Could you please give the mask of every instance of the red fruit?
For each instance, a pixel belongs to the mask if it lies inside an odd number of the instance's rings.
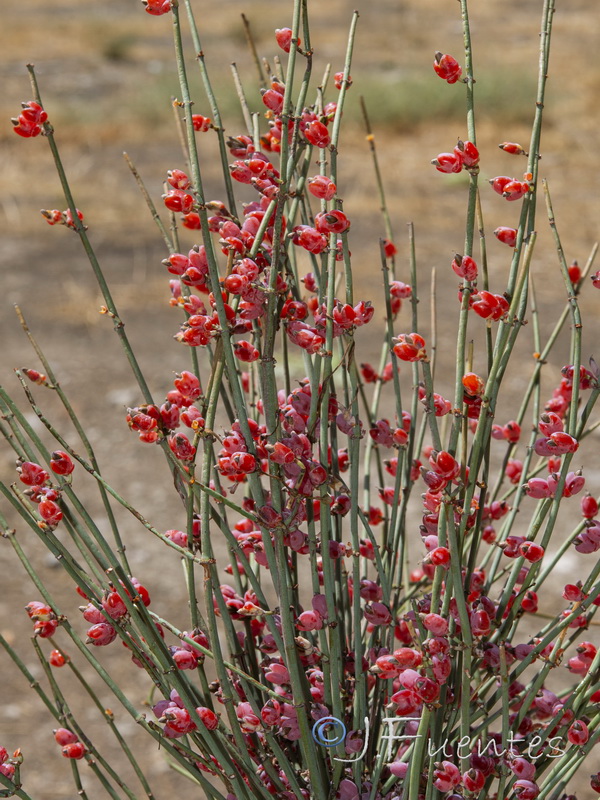
[[[523,610],[529,613],[535,613],[538,608],[538,598],[536,593],[529,589],[521,600],[521,606]]]
[[[249,341],[242,340],[233,344],[234,355],[242,362],[249,363],[258,360],[260,353],[258,349],[253,346]]]
[[[406,714],[410,714],[422,707],[423,702],[419,696],[411,689],[403,689],[393,694],[390,699],[391,702],[397,705],[396,712],[396,716],[405,716]]]
[[[31,382],[41,385],[47,383],[47,376],[41,373],[36,370],[27,368],[22,368],[21,372],[22,371]]]
[[[505,470],[505,474],[511,483],[516,484],[521,480],[523,469],[523,465],[522,461],[514,459],[509,459],[506,466]]]
[[[179,189],[173,189],[162,196],[166,207],[171,211],[176,212],[180,212],[187,215],[192,209],[194,201],[193,196]]]
[[[63,513],[57,503],[49,499],[43,499],[38,505],[38,512],[46,524],[51,527],[56,527],[63,517]]]
[[[333,210],[328,212],[321,212],[315,215],[315,227],[319,233],[324,234],[336,233],[339,234],[348,230],[350,226],[350,222],[347,216],[341,211],[337,210]]]
[[[578,265],[578,261],[574,261],[568,268],[568,272],[570,280],[572,284],[576,284],[580,281],[581,277],[581,269]]]
[[[435,166],[438,171],[445,173],[459,173],[463,167],[462,157],[454,153],[440,153],[436,158],[431,161],[431,164]]]
[[[26,605],[25,609],[30,619],[37,620],[46,620],[51,619],[54,615],[51,607],[40,601],[31,601]]]
[[[284,28],[280,29],[275,29],[275,35],[276,41],[278,45],[284,52],[289,53],[290,51],[293,32],[290,28]],[[296,44],[297,48],[301,46],[301,40],[299,36]]]
[[[18,118],[10,120],[14,126],[13,131],[24,138],[31,138],[39,135],[42,131],[41,125],[47,121],[47,114],[37,102],[33,101],[21,104],[23,109]]]
[[[401,360],[412,362],[426,359],[425,340],[417,333],[402,334],[394,339],[395,344],[393,348],[394,354]]]
[[[436,636],[446,636],[449,627],[447,619],[446,619],[438,614],[432,613],[423,614],[421,618],[424,627]]]
[[[196,447],[192,445],[186,435],[182,433],[177,433],[168,437],[168,443],[171,450],[178,459],[185,461],[190,461],[194,458],[196,451]]]
[[[312,120],[304,129],[304,135],[308,142],[316,147],[323,148],[327,147],[331,142],[327,126],[317,120]]]
[[[589,731],[586,723],[580,720],[577,720],[572,723],[567,732],[567,737],[570,743],[576,745],[583,745],[589,740]]]
[[[190,670],[195,669],[198,665],[198,657],[195,652],[181,648],[173,648],[172,657],[175,664],[179,670]]]
[[[190,181],[186,173],[179,169],[176,169],[167,171],[167,183],[174,188],[184,190],[190,187]]]
[[[600,289],[600,270],[597,271],[597,272],[590,276],[591,278],[592,283],[594,287]]]
[[[516,247],[517,230],[513,228],[505,227],[500,226],[494,230],[494,234],[498,239],[500,241],[511,247]]]
[[[598,511],[598,503],[595,498],[588,494],[586,494],[581,500],[581,508],[582,516],[587,519],[593,519],[597,515]]]
[[[102,606],[105,612],[113,619],[117,619],[127,614],[127,608],[124,601],[116,591],[111,591],[106,593],[102,600]]]
[[[58,728],[53,731],[54,736],[55,740],[59,745],[63,747],[69,744],[73,743],[78,742],[78,736],[71,731],[65,728]]]
[[[520,440],[521,429],[520,425],[516,421],[512,420],[504,425],[502,429],[503,437],[505,439],[511,443],[516,443]]]
[[[464,375],[462,382],[463,386],[470,396],[479,397],[483,395],[485,388],[485,383],[481,377],[476,374],[471,372]]]
[[[217,715],[210,709],[206,707],[196,707],[196,712],[205,726],[209,730],[213,730],[217,728],[219,720]]]
[[[62,750],[62,754],[65,758],[76,759],[78,760],[84,757],[87,751],[84,744],[78,741],[67,744]]]
[[[463,256],[456,254],[452,263],[452,269],[458,276],[472,282],[477,279],[478,269],[476,262],[470,256]]]
[[[471,169],[478,165],[480,156],[477,147],[472,142],[459,140],[457,145],[454,149],[455,154],[460,157],[465,168]]]
[[[261,90],[263,104],[276,115],[280,115],[283,109],[284,97],[283,93],[275,89],[271,88],[272,89]]]
[[[159,721],[165,721],[168,728],[180,735],[191,732],[196,729],[196,725],[192,720],[188,711],[173,704],[167,708]]]
[[[459,79],[462,73],[462,69],[455,58],[447,54],[443,54],[439,51],[435,53],[433,65],[434,70],[438,76],[450,84],[456,83]]]
[[[52,471],[59,475],[68,475],[74,471],[74,464],[68,454],[64,451],[56,450],[51,455],[50,467]]]
[[[391,258],[397,254],[397,249],[395,245],[391,240],[385,239],[383,242],[384,253],[387,258]]]
[[[318,232],[316,229],[309,226],[301,225],[294,228],[292,234],[292,242],[302,247],[312,253],[318,254],[324,251],[328,245],[328,240],[326,236]]]
[[[318,175],[308,180],[307,185],[309,190],[315,197],[329,201],[335,196],[337,189],[336,184],[327,177],[323,175]]]
[[[150,605],[151,601],[149,593],[146,587],[139,582],[135,577],[131,577],[130,579],[133,587],[138,595],[133,598],[133,602],[140,600],[146,608]],[[127,591],[128,597],[130,593]]]
[[[344,76],[344,72],[337,72],[334,76],[334,84],[336,89],[341,90],[343,83]],[[352,79],[350,74],[347,79],[347,87],[352,86]]]
[[[507,184],[514,180],[509,177],[505,176],[499,176],[490,180],[490,183],[495,192],[502,195]]]
[[[539,787],[532,781],[522,779],[516,781],[512,787],[515,795],[518,800],[535,800],[539,794]]]
[[[445,547],[437,547],[429,553],[428,558],[429,562],[435,566],[439,566],[448,567],[450,563],[450,551]]]
[[[117,635],[115,628],[107,622],[102,622],[95,625],[87,630],[88,643],[98,646],[105,646],[113,642]]]
[[[64,666],[67,662],[65,658],[60,651],[56,650],[52,650],[49,656],[49,663],[53,666],[57,668]]]
[[[32,462],[22,462],[17,464],[17,470],[21,482],[29,486],[41,486],[49,479],[49,475],[39,464]]]
[[[451,454],[446,451],[433,451],[429,459],[429,463],[436,474],[447,480],[450,480],[456,477],[460,471],[460,465]]]
[[[208,131],[212,123],[211,119],[203,116],[199,114],[192,114],[192,121],[193,127],[196,132],[204,132]],[[179,187],[182,188],[187,188],[185,187]]]
[[[520,144],[516,143],[509,142],[505,142],[498,145],[500,149],[501,149],[510,154],[519,155],[523,155],[527,156],[528,154]]]
[[[475,793],[481,791],[481,790],[485,784],[485,777],[484,773],[477,769],[472,768],[463,774],[462,779],[464,787],[470,792]]]
[[[563,431],[558,431],[551,434],[548,440],[552,449],[555,454],[573,453],[577,451],[579,444],[575,438]]]
[[[526,541],[519,546],[519,553],[527,560],[534,563],[542,559],[544,555],[544,548],[540,545],[534,542]]]
[[[196,375],[187,371],[183,371],[180,375],[178,374],[174,381],[174,385],[178,392],[187,400],[192,401],[186,405],[188,405],[200,398],[201,394],[200,382]]]
[[[516,180],[512,180],[505,184],[502,192],[502,196],[509,201],[515,201],[519,199],[529,191],[529,184],[527,183]]]
[[[67,210],[63,212],[64,216],[65,224],[69,227],[75,229],[75,221],[72,214],[71,209],[67,209]],[[81,222],[83,219],[83,213],[79,209],[75,209],[77,218]]]
[[[48,638],[54,635],[58,626],[58,620],[54,617],[49,619],[38,619],[34,625],[34,635],[43,638]]]
[[[373,366],[367,363],[360,364],[360,369],[363,380],[366,383],[373,383],[378,380],[379,376]]]
[[[308,631],[319,630],[323,628],[323,617],[316,611],[312,610],[308,610],[301,613],[296,620],[296,626],[299,631]]]

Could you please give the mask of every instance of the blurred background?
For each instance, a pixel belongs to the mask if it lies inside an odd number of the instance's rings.
[[[1,262],[0,364],[2,384],[18,393],[13,367],[38,367],[12,308],[18,302],[86,426],[107,479],[160,530],[186,524],[171,487],[160,482],[165,469],[159,449],[141,445],[125,426],[125,407],[142,402],[109,319],[97,313],[103,301],[77,237],[65,227],[49,228],[38,210],[66,207],[45,140],[23,140],[12,134],[9,120],[31,96],[25,63],[35,63],[45,108],[49,115],[77,203],[152,391],[160,399],[171,387],[174,373],[188,367],[188,353],[172,339],[180,321],[170,306],[164,247],[121,154],[130,154],[158,206],[167,169],[184,166],[170,99],[179,95],[173,57],[170,17],[150,17],[136,0],[110,0],[82,3],[77,0],[21,0],[1,8],[0,180]],[[373,301],[377,312],[368,332],[359,337],[358,361],[376,360],[381,346],[384,311],[377,246],[384,229],[359,103],[364,95],[373,127],[398,250],[398,278],[408,280],[407,222],[414,222],[425,330],[431,269],[438,273],[438,391],[452,393],[456,279],[449,266],[455,252],[463,251],[466,177],[440,175],[428,162],[467,136],[463,86],[450,86],[435,76],[431,66],[436,49],[464,60],[459,5],[453,0],[333,0],[311,5],[314,57],[312,96],[328,63],[334,72],[342,69],[351,10],[357,7],[360,17],[340,148],[339,192],[353,225],[350,236],[357,298]],[[584,264],[598,235],[599,149],[597,102],[600,90],[596,1],[572,0],[556,11],[539,174],[548,179],[567,260]],[[512,252],[491,235],[496,226],[517,224],[520,203],[507,203],[485,186],[485,179],[504,174],[520,177],[527,163],[498,150],[501,141],[528,142],[535,106],[541,0],[472,3],[477,129],[482,171],[482,202],[493,291],[502,292]],[[240,15],[247,14],[261,58],[278,54],[273,29],[291,25],[291,4],[244,0],[196,4],[203,48],[228,135],[245,131],[229,67],[235,60],[252,110],[263,110]],[[25,750],[24,784],[31,796],[53,800],[73,794],[69,765],[60,757],[50,731],[55,726],[25,683],[0,652],[0,745]],[[119,515],[137,575],[157,597],[155,608],[186,628],[186,596],[179,562],[168,558],[135,520]],[[6,541],[1,542],[0,628],[38,674],[28,644],[29,624],[21,607],[37,597]],[[534,268],[543,335],[550,331],[567,298],[541,200]],[[67,611],[76,616],[77,599],[27,530],[21,530],[22,544]],[[159,751],[142,740],[137,747],[158,798],[184,780],[169,771]],[[148,689],[117,647],[102,654],[115,679],[141,705]],[[508,420],[533,365],[531,332],[526,331],[504,406]],[[599,295],[587,285],[580,301],[584,320],[584,360],[592,354],[600,332]],[[199,138],[208,199],[224,195],[214,161],[214,133]],[[586,474],[592,493],[599,493],[598,435],[586,445]],[[566,336],[547,365],[544,384],[550,391],[569,355]],[[104,736],[97,714],[79,700],[80,719],[94,738]],[[193,65],[190,61],[196,113],[211,114]],[[48,391],[36,393],[60,429],[65,418]],[[14,480],[12,454],[3,448],[0,469],[7,479]],[[134,739],[135,723],[115,708],[122,731]],[[395,329],[408,331],[410,316],[404,310]],[[571,577],[578,564],[569,554],[563,572]],[[189,232],[182,232],[182,250],[197,241]],[[90,492],[90,502],[102,525],[102,512]]]

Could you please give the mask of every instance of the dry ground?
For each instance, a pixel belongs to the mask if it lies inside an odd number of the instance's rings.
[[[156,199],[167,169],[181,165],[181,153],[174,131],[169,97],[177,94],[168,18],[150,19],[135,0],[105,0],[101,2],[23,0],[1,6],[2,41],[0,119],[8,120],[31,95],[24,64],[33,61],[79,207],[84,210],[93,242],[152,390],[161,398],[170,386],[174,373],[186,367],[186,354],[171,338],[177,327],[161,262],[165,252],[120,154],[128,150]],[[345,132],[342,139],[340,191],[353,224],[351,240],[358,296],[375,301],[378,318],[361,349],[360,359],[374,358],[380,347],[382,312],[377,243],[383,231],[374,181],[358,110],[358,95],[364,93],[372,118],[403,274],[407,274],[406,222],[415,222],[423,313],[427,314],[430,268],[438,267],[440,389],[449,390],[453,356],[454,314],[446,311],[446,296],[454,302],[456,282],[448,267],[453,253],[462,249],[465,197],[463,182],[437,174],[428,161],[466,135],[459,98],[460,88],[443,85],[430,70],[434,50],[461,53],[459,5],[449,0],[358,0],[360,18]],[[87,426],[108,479],[160,529],[182,526],[183,519],[170,490],[158,481],[160,454],[139,444],[126,430],[123,408],[140,400],[109,320],[98,314],[101,298],[77,239],[68,230],[47,228],[37,210],[65,206],[44,141],[21,141],[5,123],[0,130],[0,216],[3,225],[0,333],[2,382],[13,389],[12,367],[35,364],[11,307],[19,302]],[[598,12],[595,0],[573,0],[556,11],[541,172],[548,178],[567,258],[584,262],[598,234]],[[534,108],[540,0],[473,3],[471,9],[483,175],[519,174],[524,168],[496,148],[501,140],[526,142]],[[226,125],[232,135],[242,130],[229,73],[229,61],[236,60],[253,109],[261,108],[239,16],[243,10],[250,19],[261,55],[274,55],[273,29],[290,23],[287,5],[251,0],[226,0],[201,6],[200,27],[208,65],[223,102]],[[0,655],[1,744],[26,750],[25,782],[35,800],[59,800],[73,795],[68,766],[57,754],[50,735],[52,725],[25,684]],[[155,605],[185,627],[185,594],[178,560],[168,560],[137,524],[121,517],[132,560],[157,599]],[[0,629],[26,653],[28,630],[22,607],[34,594],[5,541],[1,547]],[[313,5],[315,72],[321,74],[327,62],[341,70],[352,4],[335,0]],[[566,298],[541,203],[534,263],[543,333],[549,331]],[[507,250],[490,236],[493,228],[516,222],[518,208],[483,190],[493,288],[500,292],[508,264]],[[158,798],[180,784],[153,747],[141,753]],[[23,531],[22,538],[35,563],[73,614],[75,605],[70,591],[62,590],[60,574]],[[106,664],[127,693],[141,703],[146,691],[118,652],[107,652]],[[583,299],[585,356],[592,354],[599,331],[598,296],[588,290]],[[521,367],[512,374],[505,413],[523,389],[533,349],[530,338],[522,347]],[[549,386],[569,355],[562,344],[547,368]],[[217,198],[221,190],[207,148],[207,195]],[[596,494],[600,483],[597,458],[586,473]],[[97,717],[81,705],[82,722],[95,732]],[[0,467],[5,476],[12,467],[12,457],[4,450]],[[135,726],[119,714],[124,732],[133,735]],[[198,112],[206,108],[201,91],[196,91]],[[570,574],[578,565],[569,559],[564,570]]]

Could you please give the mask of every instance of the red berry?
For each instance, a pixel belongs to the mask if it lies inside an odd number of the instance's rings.
[[[490,183],[495,192],[499,194],[503,194],[506,186],[508,184],[513,180],[506,176],[499,176],[490,180]]]
[[[46,524],[51,527],[56,527],[63,517],[63,513],[57,503],[49,499],[43,499],[38,505],[38,512]]]
[[[167,13],[171,10],[171,0],[142,0],[145,7],[146,12],[152,15],[157,16],[163,15]]]
[[[467,373],[462,379],[463,386],[470,396],[479,397],[483,395],[485,388],[485,383],[481,377],[474,373]]]
[[[581,508],[582,516],[588,519],[593,519],[597,515],[599,506],[595,498],[588,494],[586,494],[581,500]]]
[[[87,630],[88,643],[98,646],[105,646],[113,642],[117,635],[115,628],[107,622],[102,622],[94,625]]]
[[[528,154],[520,144],[516,143],[509,142],[505,142],[498,145],[500,149],[501,149],[510,154],[519,155],[523,155],[527,156]]]
[[[102,606],[105,612],[113,619],[118,619],[127,614],[127,608],[124,601],[116,591],[108,591],[102,599]]]
[[[431,161],[431,164],[435,166],[438,171],[445,173],[459,173],[463,167],[463,163],[461,155],[457,155],[454,151],[454,153],[440,153],[436,158]]]
[[[412,362],[426,359],[425,340],[419,334],[415,333],[410,334],[402,334],[394,339],[395,344],[393,348],[394,354],[401,360]]]
[[[60,651],[56,650],[52,650],[49,656],[49,663],[53,666],[57,668],[64,666],[67,662],[65,658]]]
[[[529,185],[528,183],[516,180],[512,180],[505,184],[502,192],[502,196],[509,201],[515,201],[519,199],[529,191]]]
[[[535,542],[527,541],[521,544],[519,548],[520,554],[527,560],[534,563],[542,559],[544,555],[544,548]]]
[[[439,51],[435,53],[433,65],[436,74],[450,84],[456,83],[459,79],[462,73],[462,69],[455,58],[447,54],[443,54]]]
[[[58,728],[53,731],[55,740],[59,745],[63,747],[69,744],[73,743],[78,742],[78,736],[71,731],[65,728]]]
[[[210,709],[206,707],[196,707],[196,712],[205,726],[209,730],[213,730],[217,728],[219,720],[217,715]]]
[[[289,53],[290,51],[293,32],[290,28],[275,29],[275,37],[278,45],[284,52]],[[301,40],[299,36],[296,45],[299,49],[301,45]]]
[[[233,344],[234,355],[241,361],[248,363],[258,360],[260,356],[260,351],[249,342],[244,340],[242,340]]]
[[[21,482],[29,486],[41,486],[49,479],[49,475],[39,464],[32,462],[18,462],[17,471]]]
[[[192,461],[196,452],[196,447],[192,445],[186,435],[182,433],[177,433],[168,437],[168,443],[171,450],[177,458],[183,461]]]
[[[22,371],[31,382],[41,385],[47,383],[47,376],[41,373],[36,370],[27,368],[22,368],[21,372]]]
[[[383,242],[384,251],[386,258],[391,258],[397,254],[397,248],[391,240],[385,239]]]
[[[341,211],[337,210],[333,210],[328,212],[321,212],[315,215],[315,227],[319,233],[323,234],[336,233],[342,233],[348,230],[350,226],[350,222],[347,216]]]
[[[572,723],[567,732],[567,737],[570,743],[576,745],[583,745],[589,740],[589,731],[586,723],[580,720],[577,720]]]
[[[308,123],[303,132],[305,137],[309,143],[320,148],[326,148],[331,142],[327,126],[317,120],[313,120],[312,122]]]
[[[336,184],[327,177],[323,175],[319,175],[308,179],[307,185],[309,190],[315,197],[329,201],[335,196],[337,189]]]
[[[503,243],[511,247],[516,247],[517,230],[512,228],[506,227],[499,227],[494,230],[494,235]]]
[[[471,169],[477,166],[480,158],[478,149],[472,142],[459,140],[457,145],[454,149],[455,154],[460,157],[465,168]]]
[[[62,750],[62,754],[65,758],[76,759],[78,760],[84,757],[87,751],[84,744],[78,741],[76,741],[66,745]]]
[[[196,132],[204,132],[208,131],[212,123],[211,119],[202,115],[198,114],[192,114],[192,121],[193,127]],[[188,188],[186,187],[179,187],[182,188]]]
[[[452,263],[452,269],[458,276],[472,282],[477,279],[478,269],[476,262],[470,256],[463,256],[456,254]]]
[[[69,455],[63,451],[57,450],[52,453],[51,456],[50,466],[53,472],[59,475],[68,475],[74,471],[74,464]]]
[[[439,566],[448,567],[450,563],[450,551],[445,547],[437,547],[429,553],[428,558],[429,562],[435,566]]]
[[[577,261],[574,261],[568,268],[568,272],[571,283],[576,284],[580,281],[581,277],[581,269],[578,265]]]
[[[344,76],[344,72],[337,72],[334,76],[334,84],[336,89],[341,90],[343,83]],[[348,76],[347,81],[347,87],[352,86],[352,80],[351,76]]]

